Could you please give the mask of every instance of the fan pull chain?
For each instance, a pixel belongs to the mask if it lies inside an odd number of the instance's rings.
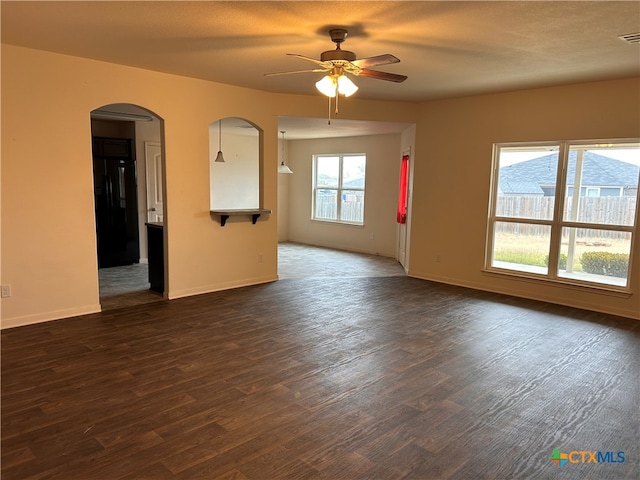
[[[328,125],[331,125],[331,101],[332,97],[328,97]],[[335,106],[334,115],[338,115],[339,112],[338,105],[339,94],[336,89],[335,102]]]

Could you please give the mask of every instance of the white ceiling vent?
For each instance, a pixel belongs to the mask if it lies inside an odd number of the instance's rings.
[[[640,44],[640,33],[630,33],[632,34],[627,34],[618,36],[619,39],[628,43],[633,44]]]

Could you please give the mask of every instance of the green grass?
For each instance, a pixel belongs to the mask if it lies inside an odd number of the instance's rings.
[[[494,252],[494,260],[497,261],[507,262],[515,264],[535,266],[544,267],[548,267],[548,255],[545,255],[538,252],[528,252],[517,250],[510,250],[504,249],[499,251]],[[579,258],[574,260],[574,267],[573,271],[578,272],[582,271],[583,269]],[[566,269],[566,255],[561,254],[560,263],[560,269]]]
[[[516,264],[546,267],[546,255],[536,252],[528,252],[508,250],[500,250],[494,252],[494,261],[499,261],[512,263]]]

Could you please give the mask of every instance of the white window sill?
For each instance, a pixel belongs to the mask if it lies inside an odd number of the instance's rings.
[[[327,219],[323,219],[311,218],[312,223],[313,222],[317,222],[325,224],[329,224],[345,226],[360,227],[360,228],[364,227],[364,223],[355,223],[333,220]]]
[[[516,265],[505,262],[494,262],[493,266],[483,269],[484,273],[501,277],[510,277],[539,284],[549,284],[568,287],[578,290],[588,290],[609,295],[627,298],[631,296],[632,294],[627,285],[627,279],[601,275],[587,274],[580,272],[563,273],[561,277],[553,278],[547,277],[548,273],[546,268],[533,266],[521,265]]]

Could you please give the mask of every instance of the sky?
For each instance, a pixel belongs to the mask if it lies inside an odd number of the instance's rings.
[[[603,149],[587,150],[600,155],[605,156],[636,165],[640,166],[640,148],[627,149]],[[553,152],[543,152],[539,151],[523,152],[502,152],[500,162],[500,166],[502,167],[528,160],[548,155]]]
[[[600,151],[596,151],[596,153],[613,158],[640,166],[640,149],[627,149],[625,150],[607,150],[606,152]]]

